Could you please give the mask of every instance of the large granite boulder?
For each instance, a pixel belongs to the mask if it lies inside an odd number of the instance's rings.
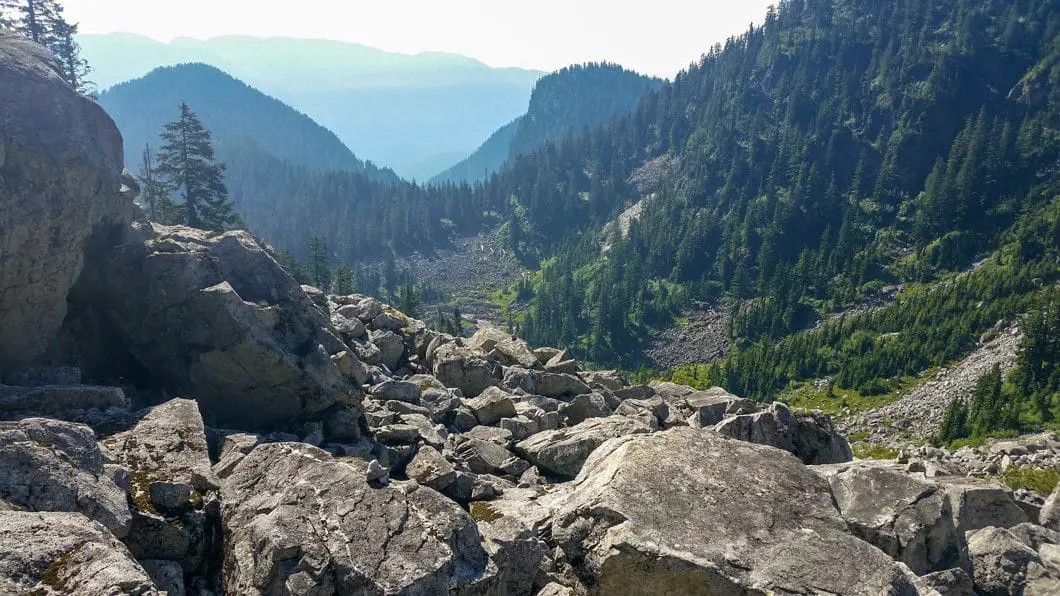
[[[326,452],[304,444],[276,443],[257,446],[222,483],[222,505],[225,545],[222,581],[227,594],[446,594],[494,583],[497,571],[484,550],[474,521],[457,505],[431,489],[410,483],[373,488],[366,480],[366,465],[336,461]]]
[[[448,388],[460,389],[466,397],[475,397],[491,386],[497,384],[500,366],[487,360],[484,354],[480,351],[459,345],[456,341],[440,345],[432,354],[433,370],[434,376]]]
[[[119,375],[163,386],[171,392],[195,397],[210,422],[248,429],[288,426],[297,421],[316,418],[335,406],[358,408],[362,396],[356,374],[346,374],[331,357],[351,350],[336,337],[327,316],[265,250],[245,231],[216,234],[184,227],[166,227],[137,223],[95,248],[93,261],[72,293],[81,310],[68,322],[69,332],[77,338],[64,344],[70,349],[80,348],[89,376],[104,377]],[[107,329],[106,335],[87,338],[84,329]],[[113,356],[107,362],[98,362],[99,351]]]
[[[957,567],[961,562],[961,545],[945,490],[930,482],[915,478],[903,472],[875,466],[852,466],[828,478],[836,505],[854,534],[876,546],[920,575]]]
[[[124,537],[130,530],[131,516],[124,492],[105,474],[100,449],[92,430],[83,425],[46,419],[25,419],[18,422],[0,422],[0,503],[6,503],[9,508],[32,511],[79,512],[100,523],[118,537]]]
[[[818,593],[879,595],[919,593],[909,568],[890,560],[882,551],[851,535],[832,503],[828,483],[795,458],[771,448],[724,438],[708,431],[680,427],[658,434],[629,436],[608,441],[592,454],[552,517],[551,534],[575,573],[596,594],[809,594]]]
[[[96,228],[107,221],[120,221],[131,208],[131,202],[120,194],[123,157],[122,138],[110,117],[94,102],[76,93],[61,78],[56,60],[40,46],[12,33],[0,31],[0,330],[0,380],[42,355],[67,313],[67,295],[83,269],[86,243]]]
[[[605,418],[593,418],[569,428],[540,432],[518,443],[515,447],[516,453],[545,472],[564,478],[573,478],[578,474],[586,460],[594,450],[610,439],[627,435],[648,433],[652,431],[652,427],[641,419],[623,416],[613,416]]]
[[[844,437],[834,429],[829,418],[820,414],[795,415],[786,405],[778,402],[771,405],[767,410],[752,414],[739,415],[723,420],[714,427],[715,431],[727,437],[775,447],[792,453],[806,464],[825,464],[846,462],[853,459],[852,450]]]
[[[29,594],[43,596],[56,596],[69,594],[150,596],[159,594],[146,572],[123,545],[101,525],[77,513],[41,513],[0,511],[0,594]]]
[[[977,593],[989,596],[1030,595],[1060,594],[1060,569],[1042,558],[1034,549],[1023,543],[1011,532],[1003,528],[989,527],[967,533],[967,540],[972,566],[972,576]]]
[[[492,356],[506,366],[516,365],[526,368],[537,368],[541,366],[537,357],[526,342],[494,327],[482,327],[467,342],[468,347],[479,350],[484,353]]]

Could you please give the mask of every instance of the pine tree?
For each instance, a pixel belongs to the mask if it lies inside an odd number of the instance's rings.
[[[61,12],[61,8],[55,0],[23,0],[22,4],[15,3],[17,18],[15,29],[24,36],[41,45],[51,47],[54,41],[54,35],[51,30],[56,18]]]
[[[967,405],[963,399],[955,396],[948,407],[936,438],[936,442],[941,445],[947,445],[958,439],[968,437],[968,432],[967,426],[968,410]]]
[[[228,191],[223,180],[224,165],[216,162],[210,133],[186,104],[181,104],[180,109],[180,118],[176,121],[165,124],[161,137],[164,143],[158,155],[159,166],[158,171],[165,175],[175,192],[179,191],[183,202],[179,223],[193,227],[222,232],[239,222],[228,199]]]
[[[309,276],[313,284],[319,288],[328,288],[330,284],[331,270],[331,255],[325,240],[320,235],[314,235],[309,240],[306,247],[307,265]]]
[[[334,270],[332,282],[331,293],[342,296],[353,294],[355,291],[355,283],[353,271],[345,265],[341,265]]]
[[[141,188],[141,197],[150,220],[167,225],[175,223],[178,207],[171,198],[171,189],[166,182],[160,175],[154,162],[154,156],[149,145],[145,145],[142,155],[141,166],[137,175]]]
[[[463,327],[463,319],[461,311],[458,305],[454,305],[453,310],[452,316],[453,330],[452,334],[457,336],[461,335]]]
[[[78,93],[90,95],[95,84],[86,78],[91,71],[87,61],[80,56],[81,47],[75,38],[77,34],[78,25],[66,22],[61,16],[57,16],[52,24],[50,48],[59,60],[64,80],[74,88]]]

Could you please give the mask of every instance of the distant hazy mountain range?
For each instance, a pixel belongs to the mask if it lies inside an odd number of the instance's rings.
[[[392,167],[401,176],[425,180],[472,153],[492,132],[525,112],[532,88],[544,73],[514,68],[497,69],[463,56],[442,53],[398,54],[354,44],[329,41],[280,38],[222,37],[204,41],[182,38],[165,43],[131,34],[81,35],[84,56],[94,68],[93,79],[101,89],[142,76],[160,66],[199,62],[215,66],[301,111],[335,133],[354,153],[379,165]]]

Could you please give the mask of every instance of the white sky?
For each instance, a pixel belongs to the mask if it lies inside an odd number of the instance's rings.
[[[65,0],[68,20],[80,23],[81,33],[130,32],[164,41],[183,36],[203,39],[228,34],[327,39],[359,43],[395,52],[445,51],[475,58],[493,66],[514,66],[550,70],[585,61],[608,60],[644,73],[670,77],[693,62],[714,43],[745,30],[751,22],[760,23],[768,6],[778,0],[536,0],[529,2],[501,0],[307,0],[280,3],[274,0]]]

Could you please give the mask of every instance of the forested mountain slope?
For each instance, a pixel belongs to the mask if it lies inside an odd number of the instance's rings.
[[[736,300],[733,334],[747,342],[794,332],[814,314],[851,302],[885,282],[930,281],[999,246],[1004,232],[1019,221],[1028,226],[1055,199],[1057,135],[1056,61],[1060,7],[1045,1],[950,3],[916,0],[895,3],[870,0],[838,0],[831,2],[785,2],[758,28],[713,49],[700,63],[642,102],[633,115],[603,130],[517,160],[506,176],[487,185],[501,196],[517,196],[519,207],[509,221],[520,253],[545,258],[525,332],[537,342],[583,346],[591,358],[607,359],[635,353],[643,334],[690,298]],[[596,229],[630,203],[652,196],[626,238],[601,259]],[[1056,248],[1054,236],[1021,237],[1021,259],[1044,259]]]
[[[397,170],[402,176],[424,180],[473,150],[494,130],[524,112],[533,86],[543,72],[511,68],[493,68],[467,57],[443,53],[397,54],[357,44],[323,40],[226,36],[205,40],[178,38],[166,44],[130,34],[79,35],[84,55],[94,67],[94,80],[102,88],[141,76],[158,67],[197,62],[213,65],[305,113],[329,129],[361,157]]]
[[[470,157],[434,178],[431,182],[471,182],[483,180],[499,169],[510,159],[533,151],[550,142],[560,142],[565,138],[629,113],[644,96],[662,85],[663,81],[626,70],[617,64],[592,63],[568,67],[544,77],[536,85],[526,114],[497,131]]]
[[[97,99],[119,126],[126,144],[126,166],[135,171],[139,166],[145,143],[157,149],[158,137],[164,123],[174,120],[181,102],[185,102],[198,112],[206,127],[212,132],[222,160],[238,171],[243,166],[244,154],[253,148],[296,165],[319,171],[330,170],[366,171],[372,178],[394,180],[397,176],[361,162],[332,132],[280,101],[264,94],[214,67],[203,64],[183,64],[178,66],[159,68],[141,78],[118,85],[102,93]]]

